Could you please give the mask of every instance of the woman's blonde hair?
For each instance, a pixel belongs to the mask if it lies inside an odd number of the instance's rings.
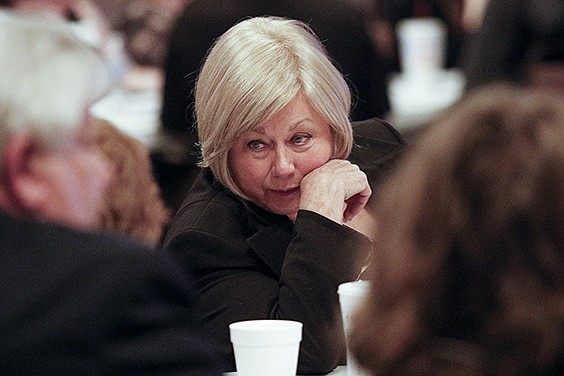
[[[300,93],[312,107],[331,127],[334,139],[334,158],[346,158],[352,149],[353,137],[349,118],[351,95],[345,79],[329,58],[322,44],[309,26],[300,21],[274,17],[257,17],[244,20],[234,26],[220,37],[213,46],[201,71],[195,88],[195,107],[201,151],[200,167],[209,167],[220,182],[239,196],[245,197],[233,179],[228,162],[228,154],[235,140],[245,132],[253,130],[270,119]]]

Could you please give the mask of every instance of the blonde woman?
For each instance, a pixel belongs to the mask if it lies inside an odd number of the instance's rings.
[[[339,283],[357,278],[371,247],[370,238],[353,229],[370,217],[365,207],[373,191],[367,176],[378,176],[384,173],[403,148],[403,141],[393,128],[377,120],[365,122],[361,128],[375,137],[355,137],[349,118],[351,99],[346,81],[328,58],[321,43],[306,24],[298,21],[271,17],[260,17],[245,20],[234,26],[217,41],[206,60],[196,84],[195,102],[202,157],[201,164],[204,170],[179,210],[165,239],[165,248],[177,256],[195,276],[198,289],[196,301],[203,330],[217,339],[221,352],[231,364],[229,371],[235,370],[228,330],[230,322],[249,319],[276,318],[298,320],[304,324],[298,373],[327,373],[344,359],[344,340],[336,291]],[[351,162],[353,148],[361,150],[356,163]],[[367,170],[360,168],[361,162],[365,163]]]

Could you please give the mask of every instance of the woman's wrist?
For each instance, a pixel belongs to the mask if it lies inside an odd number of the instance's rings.
[[[305,210],[314,212],[331,220],[339,224],[343,224],[343,215],[346,203],[345,205],[343,198],[333,197],[335,198],[327,198],[325,194],[320,198],[321,194],[317,197],[306,197],[302,196],[302,200],[300,201],[299,210]]]

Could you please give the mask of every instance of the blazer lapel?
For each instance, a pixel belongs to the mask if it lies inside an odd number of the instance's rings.
[[[285,230],[274,224],[262,229],[248,239],[249,245],[259,258],[267,265],[277,278],[281,278],[281,271],[285,256],[286,250],[292,238],[292,233]]]
[[[285,256],[286,250],[293,236],[293,223],[288,217],[272,213],[260,208],[249,202],[242,200],[247,209],[248,215],[248,227],[253,235],[247,239],[249,245],[256,255],[272,272],[278,279],[281,277],[281,271]]]

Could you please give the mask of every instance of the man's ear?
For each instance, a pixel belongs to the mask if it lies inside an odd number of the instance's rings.
[[[34,159],[40,157],[36,145],[31,136],[27,135],[13,135],[9,139],[6,145],[5,152],[5,161],[6,185],[11,205],[17,211],[24,215],[31,215],[33,218],[37,212],[40,211],[46,199],[48,200],[49,192],[40,174],[37,174],[36,169],[32,168]]]

